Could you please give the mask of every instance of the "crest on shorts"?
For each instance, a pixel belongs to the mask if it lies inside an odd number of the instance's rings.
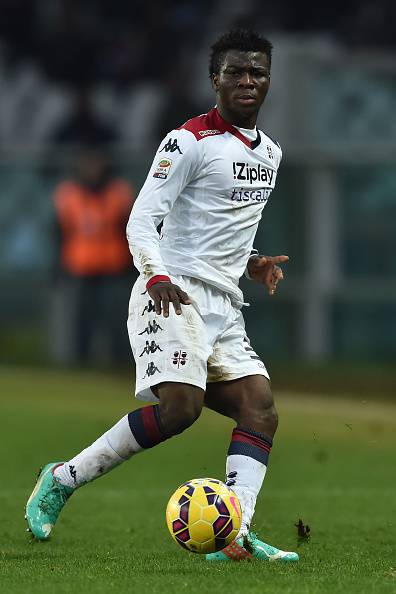
[[[163,158],[158,162],[157,166],[153,175],[153,177],[162,179],[166,179],[168,176],[170,169],[172,165],[172,160],[167,158]]]
[[[187,357],[187,352],[182,350],[177,350],[179,351],[174,351],[172,358],[172,363],[179,368],[185,365],[187,361],[188,355]]]

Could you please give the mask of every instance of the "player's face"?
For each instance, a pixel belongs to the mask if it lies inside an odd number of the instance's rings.
[[[230,50],[226,54],[222,65],[219,74],[213,75],[213,86],[217,94],[217,102],[220,113],[224,114],[227,119],[234,119],[237,126],[240,120],[254,120],[268,92],[270,81],[270,69],[267,55],[260,52],[243,52],[235,50]]]

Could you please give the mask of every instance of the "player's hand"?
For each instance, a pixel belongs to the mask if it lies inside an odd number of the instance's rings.
[[[284,278],[282,270],[278,265],[289,261],[289,257],[285,255],[281,255],[277,256],[253,256],[249,258],[247,266],[250,277],[254,280],[265,285],[268,289],[269,296],[274,296],[278,283]]]
[[[158,315],[162,313],[166,319],[169,315],[169,304],[172,303],[176,314],[181,316],[181,304],[188,305],[192,303],[192,302],[187,293],[178,286],[169,282],[161,281],[151,286],[148,290],[149,295],[154,302],[155,310]]]

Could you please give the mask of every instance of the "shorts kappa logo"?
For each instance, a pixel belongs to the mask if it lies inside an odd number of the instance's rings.
[[[153,376],[156,372],[161,373],[161,372],[157,366],[156,366],[153,361],[149,362],[144,376],[142,379]]]
[[[149,298],[148,303],[144,308],[141,315],[143,316],[146,312],[148,313],[155,312],[155,307],[154,302],[150,299]]]
[[[185,365],[187,361],[187,352],[180,350],[174,352],[172,359],[173,364],[179,368]]]
[[[157,165],[156,169],[153,175],[153,177],[162,179],[166,179],[168,177],[172,164],[172,160],[170,159],[161,159],[161,160]]]
[[[144,348],[139,357],[141,357],[145,354],[149,355],[154,353],[158,350],[162,352],[164,350],[154,341],[156,340],[152,340],[151,343],[147,340]]]
[[[149,334],[153,333],[155,334],[159,330],[163,331],[163,329],[155,320],[152,322],[149,321],[147,326],[143,331],[138,333],[138,335],[142,335],[145,333]]]

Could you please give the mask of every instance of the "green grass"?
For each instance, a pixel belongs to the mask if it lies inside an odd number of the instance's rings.
[[[134,405],[132,381],[103,374],[0,368],[1,487],[0,492],[0,592],[5,594],[112,593],[164,594],[169,592],[204,593],[316,594],[385,593],[396,592],[396,469],[395,456],[396,434],[396,405],[355,398],[317,397],[283,393],[277,395],[281,423],[271,458],[270,468],[255,514],[256,530],[269,543],[300,552],[301,562],[297,565],[250,563],[207,564],[200,556],[189,554],[174,544],[167,532],[164,515],[167,499],[178,484],[190,478],[208,475],[221,477],[232,423],[206,411],[195,425],[183,435],[137,457],[95,483],[82,488],[71,500],[59,521],[51,541],[44,543],[32,542],[24,530],[23,507],[34,483],[34,471],[46,462],[70,457],[93,440]],[[298,543],[295,524],[300,518],[312,528],[310,542]]]

